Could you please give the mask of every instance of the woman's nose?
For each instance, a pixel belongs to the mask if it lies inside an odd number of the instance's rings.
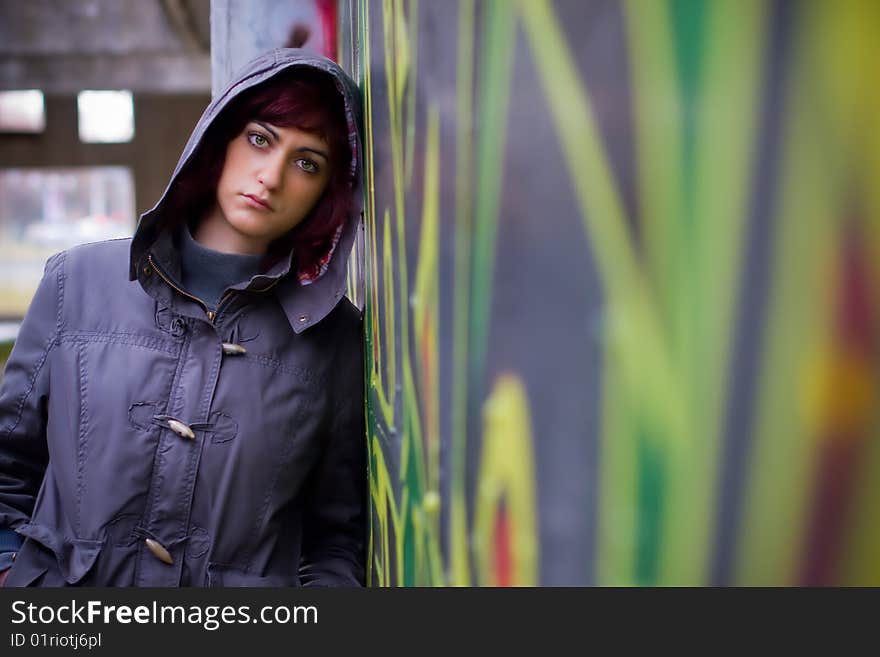
[[[273,190],[280,186],[283,178],[283,166],[281,161],[266,161],[257,173],[257,179],[265,188]]]

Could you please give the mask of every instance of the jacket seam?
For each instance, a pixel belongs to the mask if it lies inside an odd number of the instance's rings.
[[[166,346],[159,340],[146,336],[139,336],[132,334],[86,334],[75,332],[67,332],[60,335],[58,341],[59,343],[70,342],[78,344],[93,343],[98,343],[123,344],[128,346],[166,353],[170,355],[175,355],[179,352],[171,346]]]
[[[96,543],[100,545],[106,544],[106,537],[92,538],[84,538],[77,535],[72,535],[52,525],[37,521],[29,520],[21,526],[27,526],[44,528],[49,531],[54,535],[62,539],[62,542],[74,545],[78,542],[85,542]],[[20,534],[24,538],[28,538],[42,545],[54,553],[54,550],[40,541],[31,537]]]
[[[16,417],[15,421],[9,428],[4,431],[4,437],[8,438],[21,422],[24,407],[34,388],[38,377],[55,341],[55,336],[53,335],[48,342],[41,357],[38,361],[34,371],[30,378],[28,387],[21,397],[17,406]]]
[[[163,440],[169,439],[163,430],[159,435],[159,442],[157,446],[157,455],[151,475],[150,484],[152,490],[149,499],[145,524],[149,526],[153,524],[153,511],[160,495],[161,486],[165,476],[162,470],[162,464],[166,459],[162,446]],[[173,409],[177,408],[180,391],[181,374],[185,365],[189,350],[189,340],[187,340],[179,356],[175,373],[169,393],[167,409]]]
[[[201,440],[198,449],[193,451],[184,483],[184,495],[181,495],[180,505],[181,511],[180,516],[181,520],[180,531],[186,534],[191,522],[193,505],[193,498],[195,491],[195,482],[198,472],[204,444],[208,437],[206,432],[202,432]],[[206,388],[200,404],[203,410],[207,422],[210,423],[210,408],[222,361],[221,351],[216,351],[210,374],[210,384]]]
[[[87,398],[88,374],[85,343],[80,343],[78,350],[79,362],[80,392],[80,423],[77,449],[78,453],[77,474],[77,498],[76,507],[77,511],[76,520],[77,533],[81,532],[81,510],[83,494],[85,483],[84,474],[87,443],[88,425],[88,403]]]
[[[239,357],[241,360],[248,361],[289,374],[296,376],[304,382],[309,383],[315,381],[320,383],[324,381],[326,377],[315,375],[312,370],[285,365],[282,361],[265,356],[246,354]]]
[[[56,314],[56,327],[55,332],[56,336],[60,334],[63,323],[63,318],[64,296],[66,275],[65,271],[66,259],[66,252],[62,252],[59,257],[60,261],[57,274],[58,278],[58,294]]]
[[[137,522],[137,526],[146,526],[149,522],[154,503],[153,498],[154,494],[151,489],[158,469],[160,465],[159,461],[162,457],[161,447],[163,438],[163,429],[158,429],[157,433],[156,446],[153,453],[153,457],[150,469],[147,478],[147,493],[145,497],[144,505],[141,511],[140,516]],[[142,564],[144,556],[144,551],[142,548],[137,550],[134,562],[134,572],[132,581],[137,582],[141,581]],[[162,396],[166,399],[165,404],[170,403],[170,399],[173,389],[174,381],[172,377],[167,386],[165,392]],[[156,402],[157,408],[162,408],[162,402]]]
[[[164,343],[168,340],[164,337],[151,335],[144,333],[137,333],[121,331],[93,331],[80,329],[80,330],[59,331],[62,337],[81,337],[86,339],[94,337],[117,337],[138,339],[147,341]]]
[[[39,376],[52,348],[56,344],[62,319],[61,305],[60,301],[63,297],[63,271],[66,252],[61,252],[58,256],[59,263],[55,270],[59,296],[56,300],[56,321],[55,330],[48,340],[29,380],[27,388],[22,395],[17,405],[15,422],[3,432],[4,437],[9,438],[18,427],[21,422],[25,404],[33,391]]]

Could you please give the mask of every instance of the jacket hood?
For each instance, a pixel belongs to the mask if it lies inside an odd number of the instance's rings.
[[[321,259],[321,270],[315,275],[289,271],[289,261],[256,278],[265,280],[281,277],[274,289],[295,331],[300,332],[319,321],[330,312],[345,293],[348,261],[360,222],[363,200],[362,190],[363,170],[362,143],[360,136],[361,114],[360,90],[351,78],[334,62],[313,52],[295,48],[279,48],[262,54],[245,65],[207,107],[193,130],[162,196],[153,208],[142,214],[131,243],[130,262],[130,279],[135,280],[143,269],[144,262],[163,237],[163,217],[174,191],[175,183],[211,126],[229,105],[242,93],[270,80],[284,71],[297,67],[315,69],[331,76],[343,99],[351,154],[350,171],[352,175],[353,208],[328,252]]]

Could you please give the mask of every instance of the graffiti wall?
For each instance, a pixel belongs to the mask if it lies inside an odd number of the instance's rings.
[[[364,86],[369,161],[364,264],[372,514],[370,580],[375,585],[489,585],[880,584],[880,293],[880,96],[872,79],[880,63],[880,5],[873,1],[691,0],[481,0],[348,0],[340,3],[340,58]]]

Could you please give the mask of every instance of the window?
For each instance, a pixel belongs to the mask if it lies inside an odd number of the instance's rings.
[[[134,112],[131,91],[83,91],[78,94],[78,124],[80,141],[88,143],[114,143],[131,141],[134,135]]]
[[[80,243],[130,236],[135,228],[134,186],[132,172],[126,167],[81,167],[49,169],[8,169],[0,171],[0,318],[14,318],[23,316],[42,275],[45,262],[50,255]]]
[[[45,113],[43,92],[37,90],[0,91],[0,131],[16,133],[42,133],[45,129]]]

